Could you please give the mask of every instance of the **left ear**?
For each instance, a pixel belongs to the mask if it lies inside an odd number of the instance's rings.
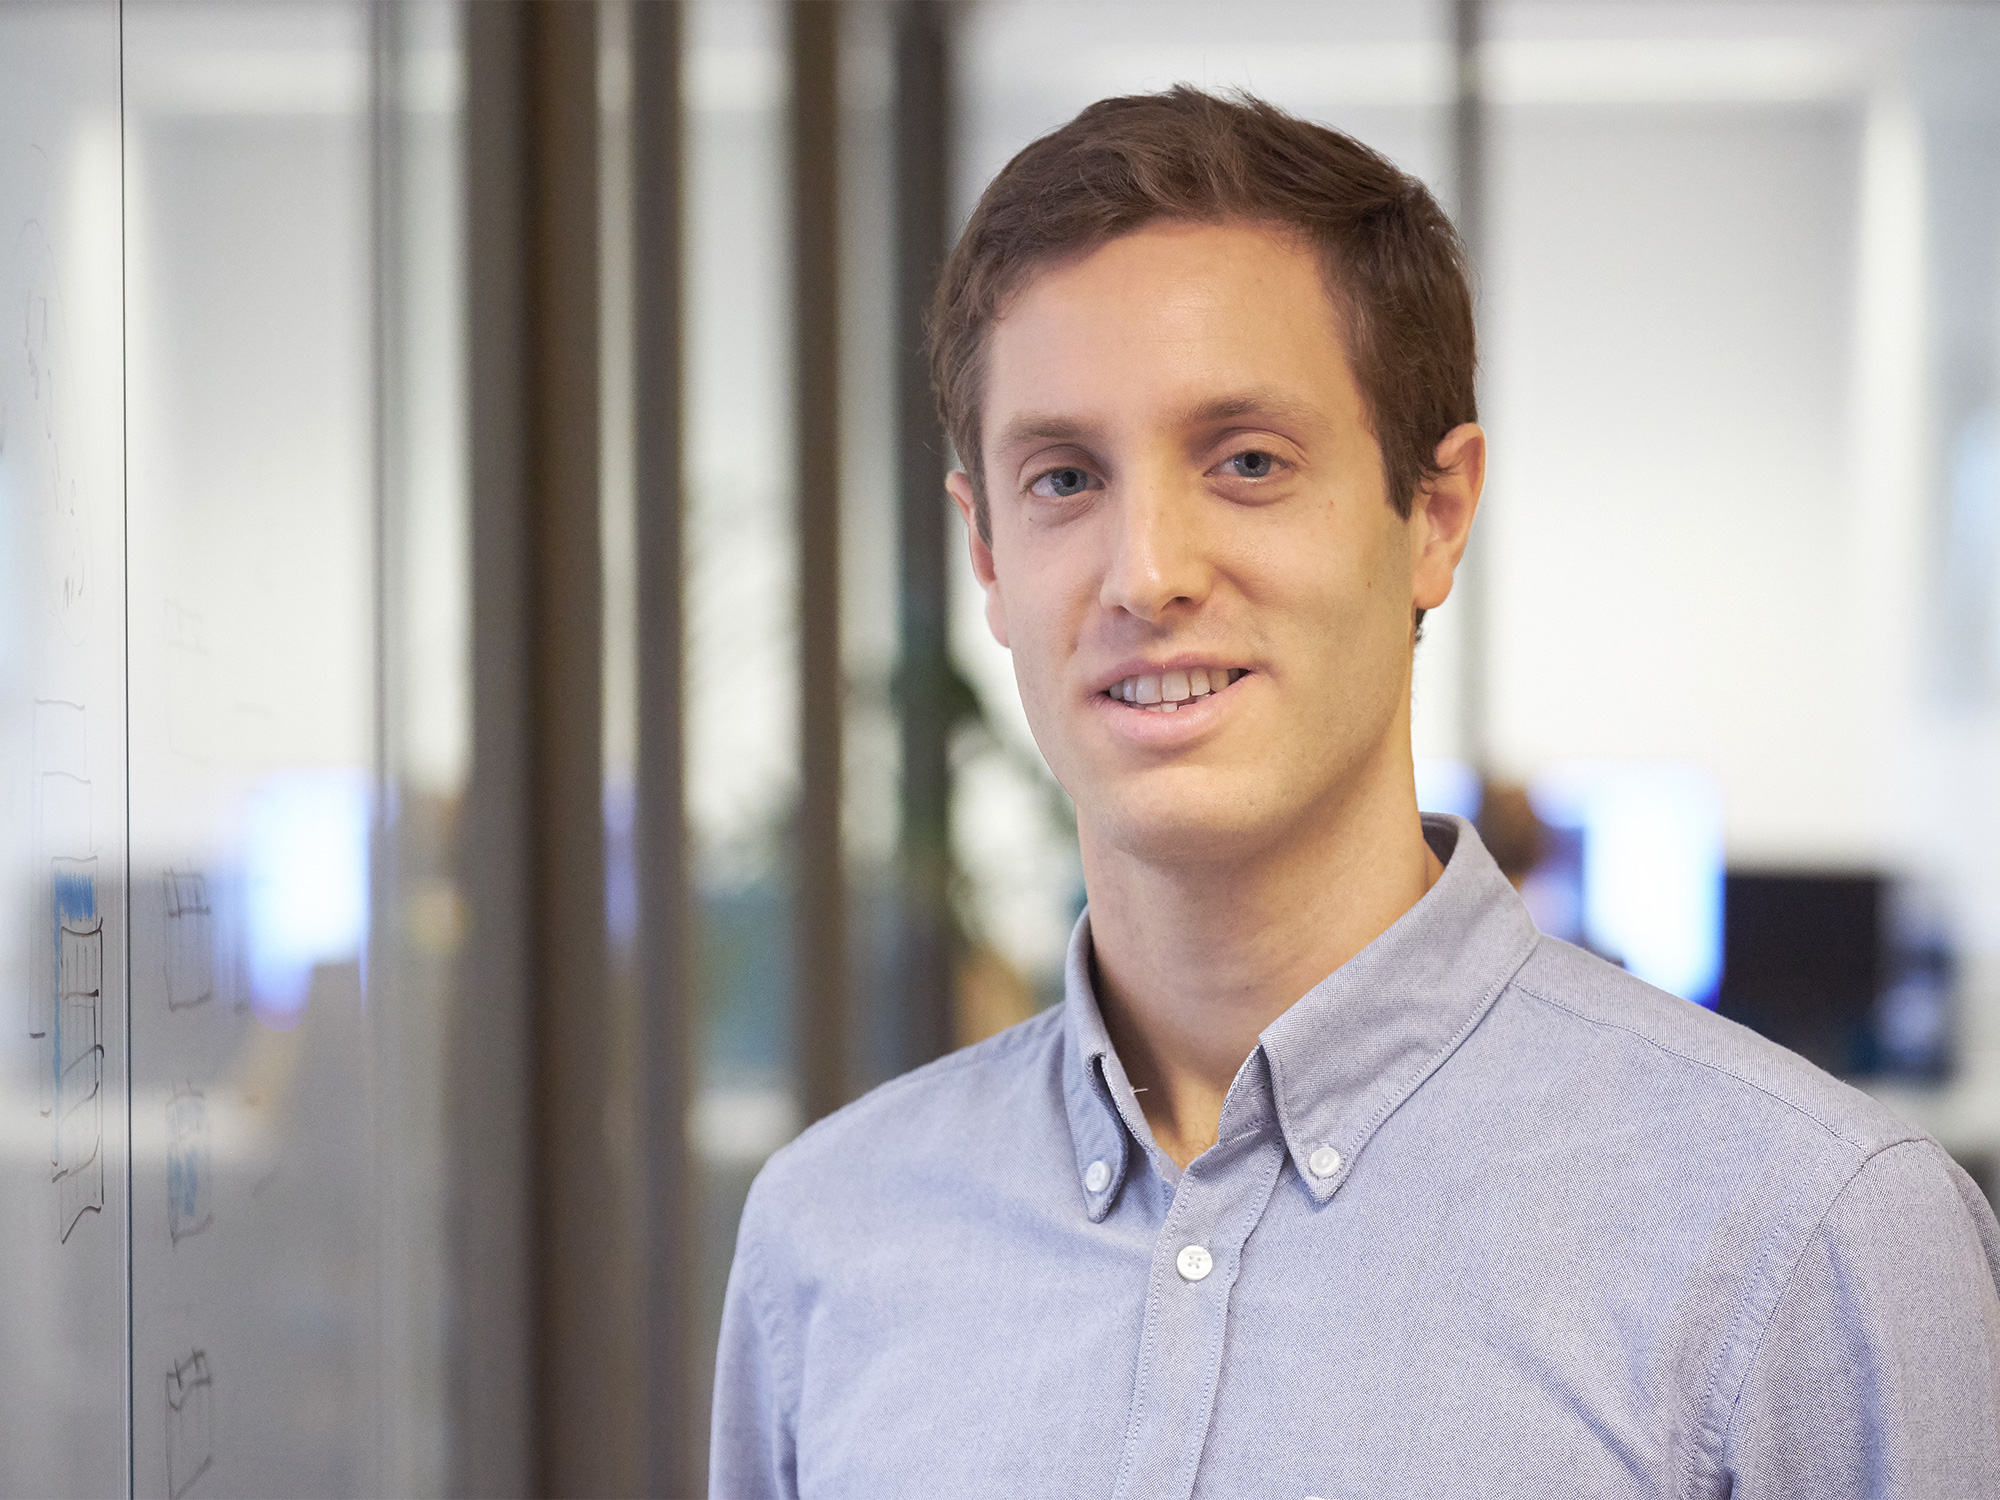
[[[1430,610],[1444,603],[1451,590],[1454,572],[1464,552],[1483,486],[1487,444],[1481,427],[1466,422],[1449,431],[1435,449],[1436,477],[1415,495],[1410,521],[1412,528],[1412,603],[1419,610]]]

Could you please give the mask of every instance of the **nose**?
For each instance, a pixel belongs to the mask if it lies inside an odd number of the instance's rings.
[[[1113,533],[1100,592],[1100,605],[1155,624],[1180,606],[1197,606],[1209,590],[1209,568],[1200,545],[1198,504],[1170,476],[1163,474],[1129,479],[1111,509]]]

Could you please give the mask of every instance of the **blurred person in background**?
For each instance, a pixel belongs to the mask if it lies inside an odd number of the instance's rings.
[[[1036,741],[1076,805],[1089,904],[1072,937],[1064,1005],[886,1086],[811,1129],[764,1168],[746,1206],[725,1310],[712,1438],[714,1496],[1271,1495],[1971,1496],[2000,1494],[2000,1230],[1976,1188],[1932,1141],[1786,1051],[1538,931],[1471,824],[1417,812],[1410,743],[1411,661],[1423,613],[1445,602],[1481,494],[1487,442],[1475,420],[1472,306],[1458,238],[1426,189],[1360,143],[1257,102],[1181,90],[1101,102],[1019,154],[989,186],[944,271],[933,315],[933,376],[964,471],[951,477],[994,636],[1009,649]]]
[[[1526,788],[1516,783],[1488,780],[1482,788],[1475,826],[1482,842],[1501,872],[1518,891],[1544,857],[1548,832],[1536,813]]]

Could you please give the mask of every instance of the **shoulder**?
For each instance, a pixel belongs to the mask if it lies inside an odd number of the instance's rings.
[[[1742,1340],[1747,1351],[1720,1392],[1726,1419],[1723,1459],[1738,1494],[2000,1494],[2000,1305],[2000,1227],[1975,1186],[1938,1146],[1920,1138],[1889,1146],[1869,1157],[1849,1177],[1799,1255],[1786,1266],[1772,1312]]]
[[[1911,1236],[1936,1242],[1931,1229],[1949,1224],[1961,1250],[1971,1252],[2000,1271],[2000,1228],[1980,1187],[1934,1140],[1913,1134],[1869,1156],[1848,1182],[1829,1211],[1819,1236],[1832,1248],[1849,1239]]]
[[[2000,1355],[2000,1226],[1978,1187],[1936,1142],[1922,1138],[1899,1142],[1867,1157],[1842,1185],[1789,1274],[1779,1305],[1779,1318],[1806,1326],[1845,1324],[1850,1336],[1870,1335],[1889,1345],[1912,1336],[1933,1345],[1942,1334],[1940,1323],[1959,1322],[1979,1331],[1981,1347]],[[1872,1330],[1857,1325],[1871,1317],[1880,1325]]]
[[[1062,1103],[1063,1012],[1057,1005],[993,1037],[897,1077],[811,1126],[770,1158],[754,1182],[743,1220],[744,1236],[779,1230],[800,1238],[806,1220],[877,1218],[932,1191],[957,1195],[1003,1157],[1018,1161],[1067,1126]]]
[[[1019,1110],[1040,1098],[1061,1067],[1062,1010],[1056,1006],[977,1044],[959,1050],[891,1080],[815,1124],[773,1156],[765,1171],[769,1175],[815,1174],[837,1164],[873,1157],[889,1144],[901,1150],[950,1149],[959,1134],[988,1125],[995,1116],[1018,1118]]]
[[[1924,1373],[1903,1409],[1916,1410],[2000,1356],[2000,1229],[1977,1187],[1937,1144],[1874,1099],[1734,1022],[1655,988],[1570,945],[1542,938],[1470,1040],[1486,1050],[1479,1076],[1535,1112],[1528,1126],[1572,1149],[1566,1182],[1594,1212],[1613,1194],[1619,1221],[1631,1227],[1624,1273],[1646,1277],[1705,1331],[1688,1345],[1706,1395],[1700,1420],[1710,1461],[1740,1464],[1752,1449],[1774,1454],[1778,1474],[1830,1434],[1881,1433],[1880,1414],[1863,1412],[1881,1369]],[[1740,1494],[1798,1494],[1783,1478],[1738,1488]],[[1794,1410],[1825,1409],[1804,1425],[1777,1419]]]
[[[1735,1022],[1647,984],[1614,965],[1563,942],[1544,937],[1514,977],[1505,995],[1516,1020],[1534,1033],[1559,1033],[1566,1067],[1584,1061],[1616,1071],[1633,1085],[1632,1104],[1697,1114],[1721,1111],[1737,1128],[1783,1138],[1800,1151],[1853,1167],[1893,1145],[1925,1139],[1876,1100]]]

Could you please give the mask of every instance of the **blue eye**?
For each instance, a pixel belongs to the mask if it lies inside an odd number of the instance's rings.
[[[1274,470],[1276,461],[1270,453],[1252,450],[1235,455],[1226,461],[1226,466],[1232,469],[1236,476],[1251,479],[1268,478]]]
[[[1075,467],[1067,466],[1050,471],[1039,478],[1034,485],[1034,489],[1053,498],[1071,498],[1089,488],[1091,484],[1091,477],[1088,471]]]

